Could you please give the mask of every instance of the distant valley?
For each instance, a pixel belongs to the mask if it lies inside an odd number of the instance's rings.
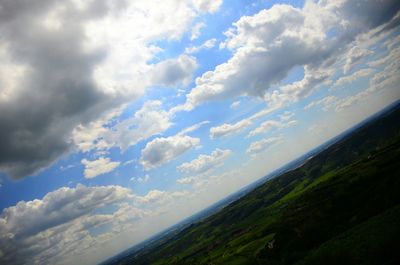
[[[351,132],[320,149],[310,158],[304,157],[292,165],[290,169],[271,179],[265,179],[230,197],[218,207],[209,209],[210,213],[201,213],[209,217],[202,218],[200,215],[174,228],[173,232],[160,235],[152,241],[126,252],[111,260],[106,264],[400,264],[400,254],[397,248],[400,244],[400,180],[399,176],[400,158],[400,105],[398,104],[363,123]]]

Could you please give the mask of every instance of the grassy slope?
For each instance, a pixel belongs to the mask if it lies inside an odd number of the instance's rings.
[[[396,252],[390,247],[395,244],[400,245],[400,235],[397,226],[399,217],[400,189],[399,167],[400,156],[399,109],[397,111],[359,130],[350,137],[332,146],[315,157],[299,168],[286,173],[262,185],[244,197],[202,222],[190,227],[161,245],[143,251],[121,262],[123,264],[291,264],[297,262],[304,264],[321,264],[322,259],[325,264],[342,262],[374,264],[385,264],[397,259]]]
[[[398,264],[400,260],[400,253],[398,252],[400,229],[400,206],[397,205],[376,216],[373,217],[326,242],[312,251],[296,265],[311,264],[339,264],[343,265],[350,264]]]

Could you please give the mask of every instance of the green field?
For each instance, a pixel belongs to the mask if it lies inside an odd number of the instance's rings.
[[[400,171],[400,109],[393,111],[357,130],[347,137],[323,151],[298,168],[285,173],[263,184],[245,196],[199,223],[193,225],[159,244],[154,244],[120,261],[119,264],[342,264],[400,264]]]

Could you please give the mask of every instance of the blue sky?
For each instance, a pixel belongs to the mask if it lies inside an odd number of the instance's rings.
[[[0,33],[3,37],[0,43],[0,197],[0,261],[18,264],[31,260],[44,264],[75,264],[76,259],[89,264],[105,259],[192,214],[308,151],[400,98],[399,87],[400,40],[398,22],[400,5],[394,1],[214,1],[204,0],[182,1],[87,1],[72,0],[61,3],[52,1],[9,3],[0,4]]]

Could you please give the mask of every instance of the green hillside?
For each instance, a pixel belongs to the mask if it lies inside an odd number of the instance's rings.
[[[123,260],[118,264],[339,264],[400,264],[400,253],[397,249],[400,243],[400,109],[393,111],[355,131],[349,136],[323,151],[298,168],[283,174],[265,183],[214,215],[197,224],[193,225],[161,244],[155,244]]]

